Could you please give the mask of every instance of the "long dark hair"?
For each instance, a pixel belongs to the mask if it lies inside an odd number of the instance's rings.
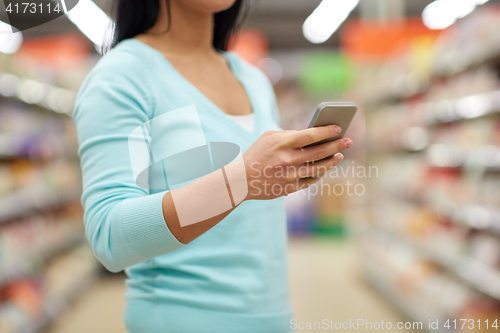
[[[113,48],[116,44],[125,39],[134,37],[148,30],[156,23],[160,6],[160,0],[114,0],[113,5],[113,9],[115,17],[113,31],[110,43],[105,51]],[[228,9],[214,14],[214,24],[213,45],[215,49],[222,50],[227,50],[228,43],[230,36],[237,30],[242,15],[241,14],[244,0],[236,0],[234,4]],[[171,21],[170,4],[170,0],[166,0],[169,22],[169,30]]]

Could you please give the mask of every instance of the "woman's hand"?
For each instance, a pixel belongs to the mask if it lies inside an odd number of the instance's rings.
[[[264,200],[280,197],[308,187],[317,182],[321,178],[311,178],[322,174],[339,164],[343,160],[343,155],[337,152],[351,147],[352,141],[347,138],[304,148],[313,143],[336,136],[342,130],[337,125],[331,125],[296,131],[266,131],[243,155],[248,185],[248,194],[245,200]],[[326,158],[334,154],[333,158]]]
[[[244,153],[243,157],[183,187],[175,189],[166,193],[163,199],[163,212],[164,218],[172,234],[182,243],[188,243],[210,229],[224,218],[244,200],[258,199],[263,200],[283,196],[310,186],[320,179],[311,177],[322,174],[337,165],[344,157],[338,151],[349,148],[352,144],[351,139],[342,139],[318,145],[302,148],[313,143],[336,136],[340,131],[339,126],[327,126],[299,131],[269,131],[265,133]],[[207,211],[213,212],[212,217],[205,219],[195,217],[207,215]],[[227,183],[225,188],[220,187],[221,179]],[[186,215],[195,216],[187,221],[183,219]],[[231,200],[232,208],[228,204],[227,199]],[[334,154],[334,158],[326,158]]]

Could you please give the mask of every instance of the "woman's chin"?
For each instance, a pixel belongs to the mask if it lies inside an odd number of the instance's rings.
[[[223,11],[229,9],[237,0],[175,0],[177,1],[181,1],[183,6],[187,5],[192,8],[198,11],[202,11],[208,13],[215,13]]]

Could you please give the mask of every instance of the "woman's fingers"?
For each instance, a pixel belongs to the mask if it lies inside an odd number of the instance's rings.
[[[324,159],[320,161],[313,162],[304,164],[296,168],[290,176],[293,179],[299,179],[308,177],[312,177],[320,175],[330,170],[337,165],[342,161],[344,157],[340,152],[331,157],[333,158]]]
[[[295,184],[296,184],[296,188],[295,188],[294,192],[302,190],[307,188],[313,185],[322,179],[320,178],[301,178],[303,179],[298,179]]]
[[[314,143],[327,139],[334,137],[340,133],[341,131],[340,127],[336,125],[331,125],[327,126],[310,128],[289,134],[290,136],[290,145],[295,148],[301,148]]]
[[[307,175],[304,177],[314,177],[325,173],[333,168],[339,164],[344,158],[344,156],[340,153],[336,153],[332,158],[326,159],[312,163],[308,163]]]
[[[345,138],[325,143],[319,145],[303,148],[301,152],[304,163],[318,161],[325,158],[330,156],[338,152],[351,147],[352,145],[352,140],[348,139],[349,138]]]
[[[311,178],[317,176],[329,170],[343,160],[343,155],[338,152],[333,158],[319,162],[316,162],[314,166],[312,164],[308,166],[308,170],[305,175],[299,174],[300,178],[299,178],[294,181],[294,185],[292,191],[286,191],[285,195],[305,189],[306,189],[318,182],[322,179],[321,177],[317,178]],[[286,189],[289,189],[287,185]]]

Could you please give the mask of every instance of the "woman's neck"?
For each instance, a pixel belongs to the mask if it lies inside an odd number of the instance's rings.
[[[138,36],[137,38],[155,48],[165,54],[171,56],[196,57],[212,55],[215,51],[212,45],[213,41],[213,14],[194,11],[190,8],[185,8],[180,5],[181,1],[170,1],[170,15],[171,21],[169,27],[169,17],[167,9],[166,1],[160,1],[160,8],[157,21],[154,26],[145,33]]]

